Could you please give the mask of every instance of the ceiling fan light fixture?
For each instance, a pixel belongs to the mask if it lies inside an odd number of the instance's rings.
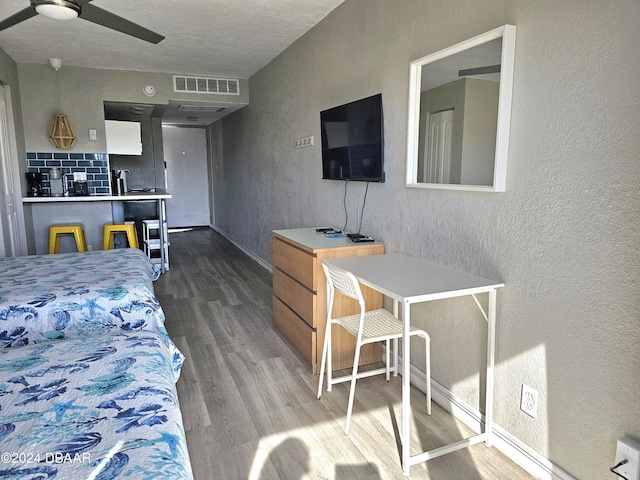
[[[68,20],[77,18],[80,13],[80,7],[74,2],[67,0],[33,0],[32,3],[37,13],[49,18],[57,20]]]

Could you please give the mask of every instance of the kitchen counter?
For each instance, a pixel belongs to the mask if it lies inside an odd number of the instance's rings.
[[[158,202],[155,211],[161,226],[166,220],[165,200],[173,198],[171,194],[163,190],[155,189],[155,191],[137,191],[119,195],[59,196],[22,197],[22,201],[25,206],[25,219],[31,222],[27,229],[32,232],[36,255],[48,252],[48,232],[51,224],[68,223],[83,223],[88,245],[102,245],[103,227],[105,223],[125,221],[125,203],[130,202]],[[165,229],[160,228],[159,232],[160,248],[160,267],[162,272],[166,271],[165,250],[168,240],[165,236]],[[140,231],[140,225],[136,228]]]
[[[164,190],[157,189],[153,192],[149,191],[135,192],[130,192],[120,195],[100,195],[78,196],[62,196],[56,197],[52,196],[26,197],[22,198],[23,203],[42,203],[65,202],[78,202],[115,201],[130,201],[153,200],[167,199],[172,198],[172,195]]]

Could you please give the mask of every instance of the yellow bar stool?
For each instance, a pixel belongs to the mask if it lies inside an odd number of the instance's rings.
[[[126,233],[128,243],[130,248],[139,248],[138,240],[134,222],[123,222],[118,223],[108,223],[104,225],[103,234],[103,250],[113,249],[114,234],[121,233]]]
[[[83,227],[83,224],[65,224],[63,225],[53,225],[49,227],[49,254],[55,254],[60,253],[60,239],[62,235],[73,235],[75,240],[76,245],[78,252],[87,252],[87,245]]]

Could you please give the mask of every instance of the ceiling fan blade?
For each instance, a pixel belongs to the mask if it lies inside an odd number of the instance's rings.
[[[83,19],[137,38],[156,44],[165,38],[165,37],[123,18],[86,2],[82,7],[82,11],[79,17]]]
[[[31,7],[28,7],[24,9],[0,22],[0,30],[3,30],[17,24],[34,16],[37,15],[35,9]]]

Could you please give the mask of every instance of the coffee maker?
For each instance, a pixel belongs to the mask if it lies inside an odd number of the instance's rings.
[[[42,174],[38,172],[26,172],[27,188],[27,196],[32,197],[38,197],[43,196]]]
[[[132,173],[127,169],[121,169],[119,170],[112,170],[112,191],[114,195],[119,195],[126,194],[128,191],[127,180],[126,175]]]

